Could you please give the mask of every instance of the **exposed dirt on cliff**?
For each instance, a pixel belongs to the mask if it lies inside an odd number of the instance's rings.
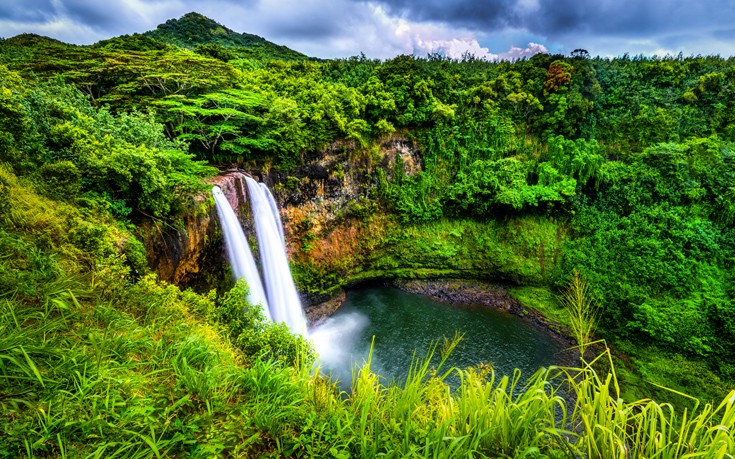
[[[286,234],[293,243],[288,245],[291,251],[301,247],[298,243],[311,238],[317,238],[331,233],[340,222],[365,212],[374,211],[375,201],[373,194],[376,186],[375,170],[384,170],[387,177],[392,176],[396,163],[396,159],[400,157],[405,175],[414,175],[420,168],[420,155],[414,144],[406,138],[395,136],[384,140],[376,149],[357,148],[353,142],[344,141],[336,142],[320,152],[311,154],[304,158],[304,164],[293,171],[288,172],[272,169],[262,173],[262,180],[269,186],[280,205]]]

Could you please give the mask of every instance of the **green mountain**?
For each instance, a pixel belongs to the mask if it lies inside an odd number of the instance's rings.
[[[0,64],[19,72],[25,77],[58,78],[75,85],[95,101],[110,101],[141,106],[151,102],[136,99],[148,97],[160,90],[164,93],[182,90],[170,88],[167,84],[184,85],[192,94],[216,86],[234,85],[232,78],[235,67],[250,67],[250,61],[278,60],[292,62],[316,59],[250,34],[239,34],[197,13],[189,13],[181,18],[171,20],[144,34],[123,35],[100,41],[90,46],[68,44],[48,37],[32,34],[23,34],[0,40]],[[172,77],[163,87],[150,85],[151,77],[157,81],[162,76]],[[161,68],[167,68],[168,72],[161,75]],[[223,74],[228,83],[224,85]],[[185,84],[182,79],[190,78]]]
[[[171,19],[160,25],[154,30],[146,32],[142,35],[167,43],[185,48],[199,51],[224,60],[234,57],[267,57],[288,60],[300,60],[309,59],[309,57],[287,47],[273,43],[259,36],[245,33],[238,33],[198,13],[191,12],[178,19]]]
[[[87,47],[70,44],[48,37],[35,34],[26,33],[5,39],[0,41],[0,63],[28,73],[28,77],[32,72],[41,75],[52,75],[58,72],[68,71],[79,67],[81,62],[85,60],[87,55]]]

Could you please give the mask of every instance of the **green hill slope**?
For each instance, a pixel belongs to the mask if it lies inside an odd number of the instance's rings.
[[[222,52],[219,48],[224,48],[240,57],[268,57],[287,60],[298,60],[309,59],[309,57],[287,47],[273,43],[259,36],[246,33],[238,33],[198,13],[191,12],[178,19],[171,19],[160,25],[154,30],[142,34],[166,43],[193,50],[199,48]]]

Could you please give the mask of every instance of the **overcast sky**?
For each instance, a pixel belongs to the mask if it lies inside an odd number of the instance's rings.
[[[353,56],[362,52],[369,57],[386,59],[402,53],[422,56],[435,51],[457,58],[468,51],[476,56],[491,59],[521,57],[541,52],[568,53],[580,47],[601,56],[671,54],[732,56],[735,51],[735,1],[725,0],[381,0],[369,1],[345,0],[0,0],[0,37],[10,37],[26,31],[48,36],[70,43],[88,44],[118,35],[144,32],[171,18],[177,18],[191,11],[197,11],[238,32],[253,33],[311,56],[324,58]]]

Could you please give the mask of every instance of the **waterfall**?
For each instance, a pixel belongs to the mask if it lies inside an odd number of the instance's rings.
[[[219,187],[214,187],[212,192],[214,196],[219,218],[222,226],[229,260],[236,278],[244,277],[251,289],[247,300],[252,304],[262,304],[266,315],[277,323],[284,322],[292,332],[307,335],[306,321],[291,273],[285,249],[285,241],[278,208],[274,198],[266,186],[247,176],[243,176],[248,189],[246,194],[251,205],[258,247],[263,283],[260,276],[241,226],[232,208]]]
[[[269,189],[265,184],[266,183],[261,182],[260,185],[262,188],[263,192],[267,198],[269,204],[273,213],[282,243],[285,247],[285,238],[281,219],[279,210],[275,199]]]
[[[279,232],[272,206],[262,187],[253,179],[246,176],[248,195],[253,215],[262,269],[271,315],[276,322],[285,322],[291,331],[306,335],[306,322],[299,298],[291,273],[284,245]]]
[[[264,289],[250,248],[248,244],[241,226],[234,211],[220,188],[215,186],[212,191],[224,238],[226,251],[236,279],[245,278],[249,288],[247,299],[249,303],[261,306],[266,317],[270,319],[271,317]]]

